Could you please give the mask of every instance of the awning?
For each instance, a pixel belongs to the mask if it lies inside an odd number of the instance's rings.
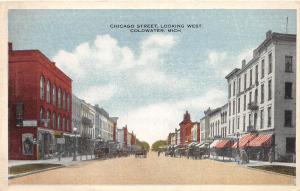
[[[232,146],[233,145],[233,141],[226,139],[222,139],[224,140],[220,140],[215,147],[220,149],[221,148],[228,148]]]
[[[212,148],[216,146],[220,140],[215,140],[210,144],[210,148]]]
[[[272,142],[272,135],[274,134],[265,134],[263,135],[259,135],[252,140],[249,144],[250,147],[270,147]]]
[[[245,148],[243,147],[247,146],[248,142],[249,144],[251,140],[252,141],[256,136],[256,134],[247,134],[245,135],[238,139],[240,140],[238,140],[239,142],[239,148]],[[235,142],[233,146],[231,147],[233,148],[237,148],[237,144],[238,142]]]
[[[199,147],[205,144],[206,143],[200,143],[194,146]]]
[[[198,143],[193,142],[189,144],[188,147],[190,147],[197,144]]]

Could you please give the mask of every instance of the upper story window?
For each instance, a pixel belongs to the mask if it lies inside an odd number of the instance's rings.
[[[56,87],[53,83],[52,92],[52,101],[53,105],[56,105]]]
[[[261,78],[264,78],[265,65],[264,58],[261,62]]]
[[[243,109],[245,112],[246,108],[246,94],[244,94],[244,107]]]
[[[285,72],[292,72],[293,71],[292,64],[293,57],[291,56],[285,56]]]
[[[47,103],[50,103],[50,81],[47,81],[46,94],[46,99]]]
[[[264,103],[264,84],[262,84],[261,87],[261,103]]]
[[[292,99],[292,82],[285,82],[285,99]]]
[[[45,80],[43,76],[41,76],[40,81],[40,99],[43,100],[44,100],[45,89],[44,88]]]
[[[66,109],[66,96],[64,91],[63,94],[63,109]]]
[[[40,120],[43,119],[44,119],[44,112],[43,108],[40,108]]]
[[[61,119],[60,115],[58,115],[57,122],[57,128],[60,129],[61,127]]]
[[[284,126],[287,127],[292,127],[292,110],[285,110],[284,119]]]
[[[16,106],[16,125],[18,126],[22,126],[23,124],[23,118],[24,108],[24,104],[22,103],[17,103]]]
[[[272,82],[271,78],[268,82],[268,100],[271,100],[272,98]]]
[[[258,65],[256,65],[255,68],[255,81],[257,84],[258,80]]]
[[[231,84],[229,84],[228,89],[228,98],[232,97],[231,96]]]
[[[235,80],[233,83],[233,96],[235,96]]]
[[[250,87],[252,84],[252,69],[250,69]]]
[[[59,87],[58,92],[58,108],[61,108],[61,89]]]
[[[239,78],[238,81],[238,93],[242,92],[241,91],[241,78]]]
[[[47,110],[46,117],[47,120],[45,126],[48,127],[50,126],[50,119],[51,115],[49,110]]]
[[[271,107],[268,107],[268,124],[267,122],[269,128],[271,125]]]
[[[272,73],[272,54],[271,52],[268,56],[268,64],[269,62],[268,66],[269,64],[268,68],[268,72],[269,74]]]
[[[244,91],[246,89],[247,75],[245,72],[244,77]]]
[[[56,116],[55,112],[53,112],[52,117],[52,126],[54,130],[56,127]]]
[[[67,94],[67,111],[70,111],[70,96],[71,95]]]

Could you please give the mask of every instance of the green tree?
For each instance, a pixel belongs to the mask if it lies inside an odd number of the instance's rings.
[[[136,141],[136,144],[140,146],[148,151],[149,151],[150,147],[150,146],[147,142],[143,141],[140,141],[138,138]]]
[[[167,141],[165,140],[159,140],[155,142],[154,142],[151,147],[152,152],[153,151],[157,151],[161,149],[159,148],[162,147],[166,145],[167,145]]]

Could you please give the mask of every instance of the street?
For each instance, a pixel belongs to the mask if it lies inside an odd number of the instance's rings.
[[[288,176],[252,169],[230,162],[220,162],[206,159],[202,160],[195,160],[184,158],[176,158],[166,157],[162,154],[159,158],[155,152],[150,152],[146,158],[136,158],[132,156],[125,158],[120,158],[105,160],[96,160],[83,162],[75,164],[62,168],[34,174],[9,180],[9,184],[294,184],[294,177]]]

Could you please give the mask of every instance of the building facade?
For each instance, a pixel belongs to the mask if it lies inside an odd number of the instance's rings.
[[[285,155],[295,153],[295,141],[296,93],[296,35],[275,33],[268,31],[265,39],[253,52],[253,58],[247,63],[243,60],[241,69],[236,68],[226,76],[228,84],[228,121],[227,134],[233,136],[238,133],[242,135],[251,132],[256,132],[259,134],[267,134],[272,135],[272,146],[275,150],[276,158]]]
[[[181,145],[189,145],[187,144],[191,143],[191,129],[193,125],[193,123],[190,118],[190,115],[187,110],[186,112],[183,116],[183,118],[182,123],[181,121],[179,125],[180,127],[180,141]]]
[[[192,142],[195,142],[200,143],[200,137],[201,139],[200,134],[200,124],[199,122],[195,122],[194,121],[193,126],[191,130]]]
[[[9,159],[20,159],[31,160],[47,158],[52,156],[57,151],[57,138],[63,137],[63,134],[67,135],[71,135],[72,109],[72,80],[57,67],[54,62],[50,61],[43,53],[38,50],[13,50],[11,42],[9,45],[9,87],[8,104],[9,114]]]

